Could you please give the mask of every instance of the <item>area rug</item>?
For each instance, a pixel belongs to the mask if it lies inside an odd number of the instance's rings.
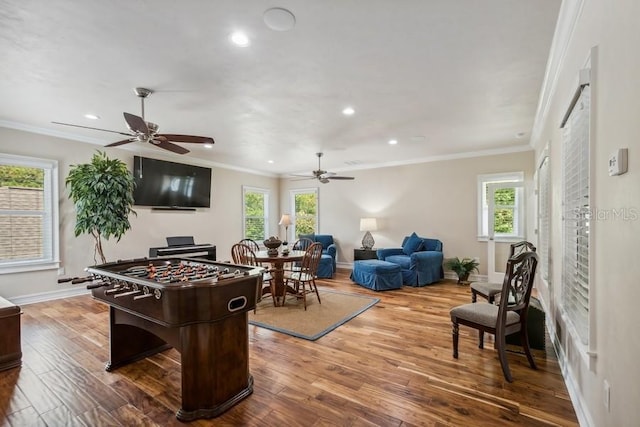
[[[303,301],[292,296],[288,296],[284,306],[274,307],[270,296],[265,297],[258,305],[255,315],[252,310],[249,314],[249,323],[264,328],[312,341],[321,337],[365,311],[377,303],[379,299],[366,296],[319,289],[322,304],[318,303],[316,294],[307,294],[307,311],[304,310]]]

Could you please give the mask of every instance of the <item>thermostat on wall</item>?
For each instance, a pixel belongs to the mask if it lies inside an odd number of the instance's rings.
[[[627,148],[621,148],[612,153],[609,158],[609,175],[612,176],[619,175],[623,174],[627,172]]]

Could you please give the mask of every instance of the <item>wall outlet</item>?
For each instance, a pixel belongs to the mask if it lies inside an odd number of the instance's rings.
[[[610,411],[610,385],[607,380],[604,380],[603,385],[604,385],[603,396],[603,402],[605,407],[608,412]]]
[[[65,274],[65,270],[64,267],[59,267],[58,270],[58,276],[63,276]]]

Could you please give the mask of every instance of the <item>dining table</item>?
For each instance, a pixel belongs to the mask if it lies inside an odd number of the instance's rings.
[[[262,263],[270,263],[272,267],[271,272],[274,288],[273,292],[269,287],[263,287],[262,294],[272,293],[272,297],[276,306],[280,306],[284,305],[285,300],[287,293],[293,294],[297,295],[297,291],[291,286],[286,284],[284,278],[285,264],[302,261],[306,251],[300,250],[292,250],[287,253],[280,251],[276,254],[269,254],[267,250],[255,251],[256,261]]]

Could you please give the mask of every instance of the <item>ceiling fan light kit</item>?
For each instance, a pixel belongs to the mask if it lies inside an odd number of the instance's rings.
[[[131,133],[127,133],[109,130],[66,123],[54,122],[53,123],[62,125],[115,133],[127,136],[129,138],[108,144],[104,147],[113,147],[133,142],[148,142],[160,148],[179,154],[185,154],[191,152],[187,149],[172,142],[207,144],[214,144],[214,140],[210,137],[206,137],[190,135],[168,134],[158,134],[159,125],[145,120],[145,112],[144,101],[153,91],[147,88],[137,87],[133,91],[141,100],[141,116],[137,116],[126,112],[122,113],[128,128]]]

